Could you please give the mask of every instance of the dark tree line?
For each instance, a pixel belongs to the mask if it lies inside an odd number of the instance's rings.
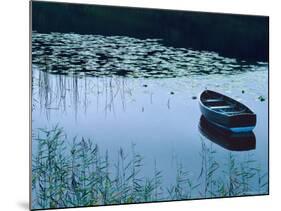
[[[215,51],[224,56],[232,57],[249,61],[268,61],[269,35],[269,17],[261,16],[237,15],[178,11],[121,7],[116,7],[92,5],[57,3],[34,1],[32,4],[32,30],[45,33],[54,32],[71,32],[83,34],[119,35],[130,36],[143,39],[148,38],[159,38],[163,39],[164,44],[177,47],[191,48],[201,50]]]

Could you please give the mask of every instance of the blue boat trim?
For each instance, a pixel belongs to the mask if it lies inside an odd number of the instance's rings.
[[[235,133],[248,132],[252,131],[254,128],[253,126],[248,126],[250,127],[243,127],[229,128],[231,131]]]
[[[209,122],[215,125],[228,131],[230,131],[234,133],[242,133],[251,132],[254,128],[256,126],[241,127],[236,127],[230,128],[219,124],[215,122],[209,120]]]

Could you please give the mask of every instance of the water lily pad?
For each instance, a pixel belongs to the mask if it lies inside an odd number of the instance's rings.
[[[263,96],[259,96],[258,99],[262,102],[266,100],[267,99]]]

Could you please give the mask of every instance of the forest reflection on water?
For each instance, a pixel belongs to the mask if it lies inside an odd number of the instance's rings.
[[[268,63],[249,64],[244,61],[221,57],[216,52],[206,52],[168,47],[161,44],[161,40],[152,39],[142,40],[126,37],[106,37],[98,35],[58,34],[41,34],[33,32],[32,42],[32,77],[33,165],[33,200],[37,208],[68,206],[80,206],[102,204],[126,203],[225,196],[264,194],[268,193],[267,173],[268,169],[268,86]],[[197,98],[198,94],[206,88],[220,91],[246,104],[257,113],[258,121],[254,131],[255,147],[251,146],[245,151],[231,151],[209,140],[199,132],[200,114]],[[55,188],[46,181],[47,176],[50,180],[59,181]],[[56,195],[53,201],[42,200],[52,194]],[[128,166],[128,169],[121,169],[121,160],[126,158],[123,164]],[[49,158],[44,155],[50,148],[53,154]],[[99,161],[97,165],[85,162],[89,160]],[[77,155],[77,164],[70,162]],[[56,180],[64,174],[65,181]],[[78,158],[84,152],[85,160]],[[91,154],[97,145],[98,152]],[[97,167],[101,167],[101,171],[93,171]],[[60,166],[54,173],[54,166]],[[97,183],[87,183],[90,181],[100,181]],[[97,188],[98,192],[88,192]],[[122,179],[121,172],[127,176]],[[73,176],[74,169],[78,173]],[[135,177],[129,177],[134,172]],[[134,181],[139,181],[134,187]],[[89,167],[86,172],[82,169]],[[46,189],[53,188],[51,192]],[[263,101],[259,100],[262,95]]]

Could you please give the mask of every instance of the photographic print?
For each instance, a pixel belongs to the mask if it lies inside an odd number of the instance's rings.
[[[269,195],[269,168],[268,164],[269,146],[269,16],[260,16],[154,9],[50,2],[44,1],[30,1],[31,18],[30,44],[31,64],[30,76],[31,86],[31,135],[30,204],[32,210],[140,203],[264,195]]]

